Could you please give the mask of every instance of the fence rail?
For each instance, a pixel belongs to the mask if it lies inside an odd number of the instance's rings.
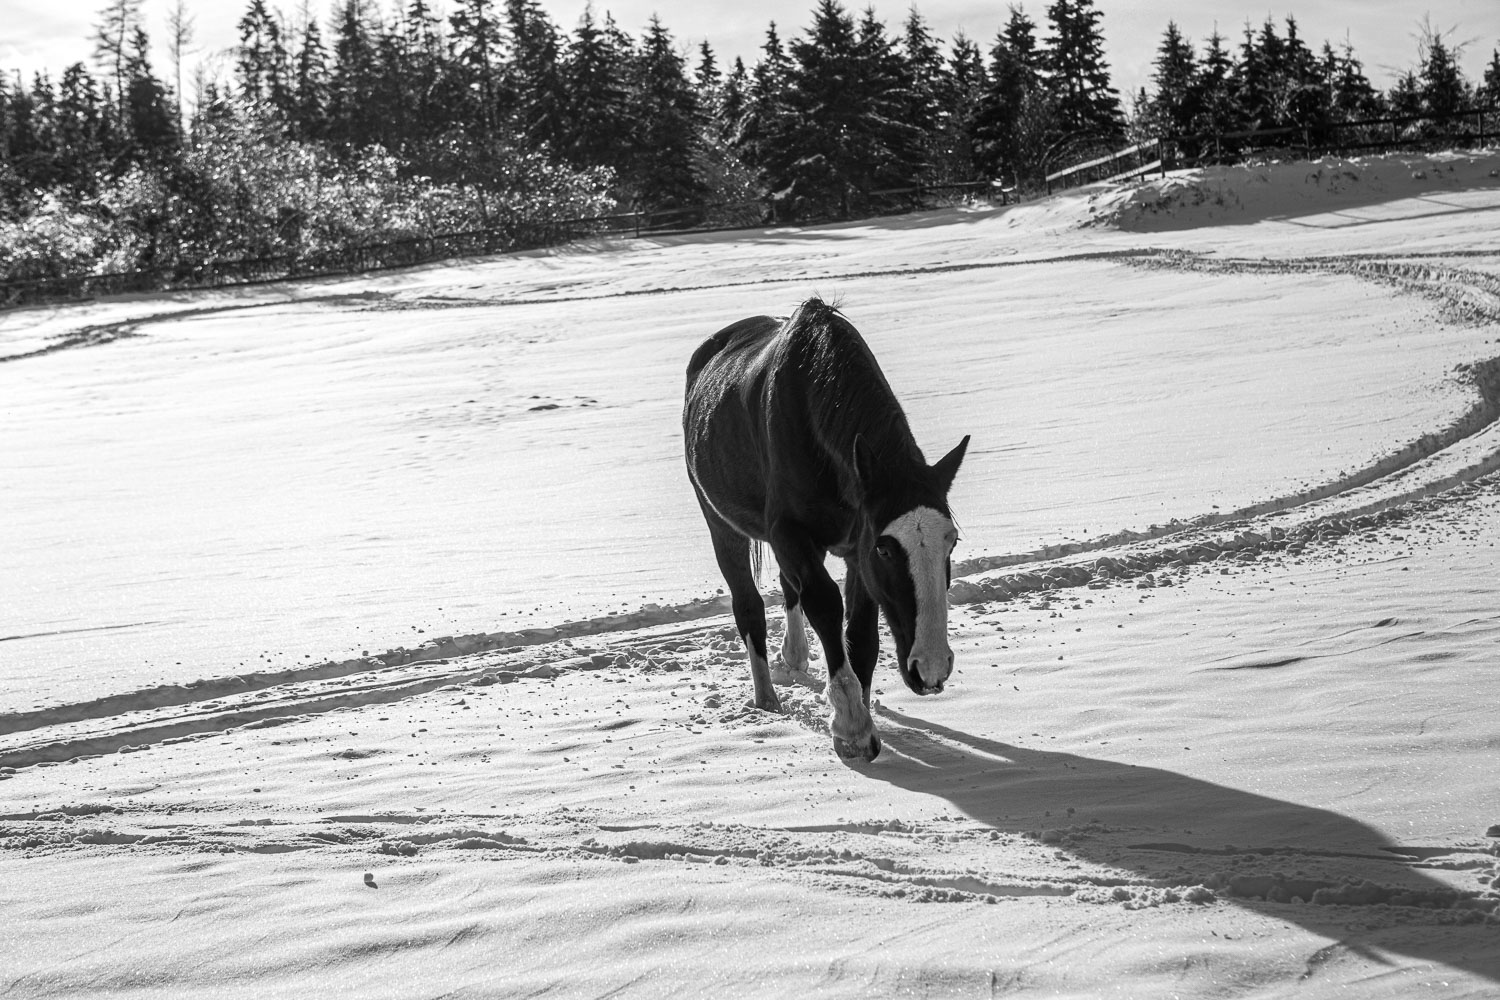
[[[1125,181],[1158,171],[1236,161],[1259,152],[1286,151],[1309,158],[1324,153],[1473,144],[1477,146],[1500,139],[1500,107],[1432,115],[1387,116],[1346,121],[1234,131],[1167,135],[1105,154],[1048,174],[1045,179],[1047,193],[1089,183]]]
[[[168,265],[97,274],[49,275],[0,281],[0,308],[91,298],[106,295],[239,285],[356,273],[412,265],[451,258],[537,249],[592,237],[614,235],[637,237],[739,229],[771,224],[774,205],[767,199],[552,220],[513,220],[502,226],[414,237],[302,254],[286,253],[243,258],[181,261]],[[886,189],[868,193],[872,215],[908,211],[958,198],[991,197],[991,183],[980,181]]]
[[[1163,137],[1163,158],[1170,168],[1209,165],[1235,161],[1258,152],[1286,151],[1309,158],[1315,155],[1377,150],[1448,148],[1459,146],[1481,146],[1500,138],[1500,108],[1492,107],[1448,113],[1380,117],[1219,133],[1176,134]]]
[[[1126,147],[1045,175],[1046,192],[1050,195],[1054,188],[1067,188],[1086,183],[1115,181],[1136,177],[1160,168],[1163,160],[1160,140],[1153,139]],[[1147,155],[1153,155],[1156,159],[1147,162]]]

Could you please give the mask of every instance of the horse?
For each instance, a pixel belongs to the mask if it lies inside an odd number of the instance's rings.
[[[815,297],[804,301],[790,318],[750,317],[727,326],[699,345],[688,364],[683,419],[686,468],[711,536],[714,554],[730,592],[736,628],[749,658],[756,708],[780,712],[766,650],[765,607],[756,583],[763,545],[769,544],[779,567],[787,625],[780,658],[787,669],[806,671],[809,653],[803,618],[812,625],[825,653],[834,750],[845,759],[875,760],[881,747],[868,706],[879,645],[878,612],[883,614],[896,646],[898,672],[907,686],[919,695],[940,693],[951,674],[954,657],[947,639],[947,593],[958,532],[946,497],[969,444],[969,435],[933,465],[927,464],[900,405],[867,343],[841,312]],[[846,561],[844,596],[823,564],[829,552]]]

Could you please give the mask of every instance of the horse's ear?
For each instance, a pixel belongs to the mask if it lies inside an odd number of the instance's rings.
[[[853,452],[853,466],[857,487],[861,496],[867,495],[873,487],[875,478],[875,456],[870,444],[858,433],[854,439]]]
[[[948,492],[963,460],[970,439],[970,435],[965,435],[958,445],[949,452],[931,468],[944,493]]]

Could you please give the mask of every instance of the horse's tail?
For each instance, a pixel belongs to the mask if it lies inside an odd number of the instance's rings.
[[[755,539],[749,539],[751,567],[752,574],[758,587],[760,582],[765,559],[765,543]]]

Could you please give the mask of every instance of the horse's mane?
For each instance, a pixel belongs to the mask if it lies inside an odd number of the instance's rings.
[[[810,376],[808,405],[814,434],[831,460],[847,473],[852,466],[854,442],[860,436],[887,465],[899,470],[913,466],[925,470],[926,464],[899,402],[864,339],[835,306],[829,305],[816,296],[804,301],[782,328]]]

